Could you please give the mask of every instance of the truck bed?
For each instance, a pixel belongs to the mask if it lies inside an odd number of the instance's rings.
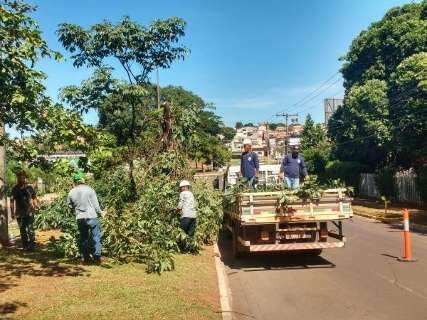
[[[345,196],[343,189],[328,189],[323,192],[322,196],[318,201],[302,200],[293,195],[289,196],[292,200],[288,205],[287,211],[280,207],[280,200],[283,194],[283,192],[240,193],[235,204],[225,209],[225,213],[231,215],[234,219],[238,219],[244,224],[286,223],[315,222],[322,222],[349,219],[354,215],[351,206],[351,199]]]
[[[227,195],[236,198],[229,198],[224,209],[224,225],[231,233],[233,237],[233,250],[236,255],[240,252],[298,251],[307,251],[319,253],[322,249],[343,248],[346,240],[343,234],[342,221],[352,217],[351,199],[345,195],[345,189],[330,189],[324,191],[319,199],[311,200],[304,200],[297,197],[295,193],[286,192],[286,201],[283,205],[283,192],[273,192],[241,193],[237,195]]]

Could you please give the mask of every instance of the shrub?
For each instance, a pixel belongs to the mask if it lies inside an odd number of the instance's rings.
[[[416,173],[417,175],[416,180],[417,188],[420,193],[421,197],[422,197],[423,201],[427,203],[427,166],[424,166],[417,168]]]
[[[165,156],[160,159],[161,163],[157,168],[158,172],[154,175],[149,174],[140,168],[136,174],[137,194],[132,196],[129,192],[130,188],[130,180],[125,168],[117,168],[109,172],[105,172],[99,180],[91,183],[97,191],[101,206],[106,212],[105,216],[101,218],[102,230],[103,253],[119,261],[134,261],[146,263],[148,272],[162,272],[174,269],[174,255],[189,249],[197,252],[203,244],[207,244],[216,239],[222,220],[222,203],[220,195],[203,182],[194,183],[194,192],[197,204],[198,218],[195,241],[191,241],[180,228],[179,217],[175,210],[178,202],[178,184],[181,177],[172,178],[170,174],[174,173],[179,164],[175,163],[169,169],[167,165],[167,158],[173,162],[175,158]],[[60,239],[52,240],[49,247],[62,256],[73,258],[78,255],[78,234],[74,217],[69,216],[66,208],[65,199],[63,198],[41,209],[42,214],[38,218],[37,226],[42,229],[51,228],[59,228],[65,233]]]
[[[212,185],[205,181],[200,181],[195,183],[193,188],[197,206],[197,215],[196,242],[199,246],[203,244],[210,244],[217,239],[218,234],[222,224],[223,218],[222,201],[223,197],[221,193],[213,189]]]
[[[395,179],[394,181],[395,174],[395,170],[391,167],[386,166],[386,167],[381,168],[376,171],[375,181],[379,192],[381,196],[385,197],[385,199],[390,199],[394,198],[395,194]]]
[[[329,146],[325,145],[324,147],[311,147],[304,150],[303,153],[304,160],[309,174],[321,175],[324,174],[326,165],[327,165],[330,155],[330,150]]]
[[[342,161],[336,160],[334,161],[328,162],[325,169],[325,173],[322,178],[329,180],[339,179],[344,182],[348,186],[352,186],[357,189],[359,184],[360,174],[364,172],[370,172],[368,167],[357,162]]]

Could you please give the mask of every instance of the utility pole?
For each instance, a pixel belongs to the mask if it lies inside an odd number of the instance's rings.
[[[298,122],[298,113],[294,114],[282,113],[278,113],[277,112],[276,117],[285,117],[285,121],[286,135],[286,139],[288,139],[289,132],[288,131],[288,119],[296,119],[296,122]],[[286,140],[285,143],[285,156],[288,152],[288,148]]]
[[[0,242],[3,246],[7,246],[9,244],[8,221],[7,201],[6,186],[5,176],[6,172],[6,149],[4,143],[1,142],[5,136],[5,128],[4,124],[0,122]]]
[[[160,108],[160,93],[159,78],[159,73],[158,68],[156,68],[157,84],[157,106],[159,110]]]

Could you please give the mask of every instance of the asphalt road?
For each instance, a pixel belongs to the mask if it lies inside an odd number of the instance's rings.
[[[347,239],[346,248],[325,250],[320,257],[294,256],[279,254],[262,254],[236,259],[231,256],[231,244],[229,240],[222,239],[219,244],[231,291],[233,319],[249,319],[268,320],[279,319],[318,320],[351,319],[394,320],[409,319],[413,320],[427,319],[427,235],[411,233],[414,257],[419,260],[414,263],[399,262],[396,258],[402,255],[402,232],[383,224],[356,216],[352,221],[345,222],[344,229]]]

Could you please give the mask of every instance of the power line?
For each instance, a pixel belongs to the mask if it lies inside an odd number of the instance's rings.
[[[406,96],[404,95],[412,91],[416,86],[412,87],[412,88],[399,93],[397,93],[387,98],[392,98],[401,97],[393,103],[388,106],[389,112],[390,110],[390,109],[397,105],[399,105]],[[401,113],[393,113],[393,117],[387,117],[387,120],[391,121],[396,120],[403,114],[405,113],[405,110],[401,110],[400,109]],[[344,126],[346,124],[337,124],[334,126],[330,126],[327,124],[328,129],[336,129]],[[416,94],[416,95],[409,97],[412,98],[419,96],[421,94]]]
[[[313,91],[308,94],[298,101],[290,106],[289,108],[292,108],[300,104],[305,100],[311,96],[313,94],[320,90],[325,85],[330,81],[337,75],[339,74],[339,71],[335,73],[326,80],[318,87]],[[338,81],[340,80],[339,78]],[[323,89],[322,91],[324,91]]]
[[[374,133],[369,135],[352,139],[339,143],[335,143],[335,146],[340,145],[351,143],[356,141],[361,140],[375,136],[376,136],[376,133]],[[390,128],[391,133],[392,132],[395,131],[399,129],[403,129],[402,126],[404,125],[400,124]],[[427,109],[422,109],[412,113],[412,115],[416,114],[416,115],[424,113],[427,115]]]

